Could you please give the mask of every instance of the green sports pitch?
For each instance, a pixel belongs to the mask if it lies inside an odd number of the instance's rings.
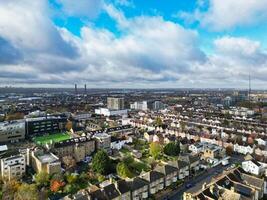
[[[65,140],[70,139],[70,135],[66,133],[56,133],[58,134],[53,134],[41,136],[33,138],[33,140],[36,144],[45,145],[47,143],[51,143],[52,140],[53,143],[58,142]]]

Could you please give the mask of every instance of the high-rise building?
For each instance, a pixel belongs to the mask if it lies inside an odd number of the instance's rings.
[[[161,101],[157,100],[153,101],[148,101],[147,104],[148,109],[153,110],[162,110],[166,107],[165,106]]]
[[[77,95],[77,84],[75,84],[75,92]]]
[[[107,105],[108,109],[115,110],[123,110],[124,108],[124,98],[108,97],[107,100]]]
[[[131,104],[130,103],[130,108],[136,110],[141,110],[146,111],[148,109],[147,102],[148,101],[143,101],[141,102],[135,102]]]

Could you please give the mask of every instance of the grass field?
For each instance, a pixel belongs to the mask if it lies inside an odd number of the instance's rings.
[[[50,143],[52,139],[52,142],[57,142],[65,140],[70,139],[70,136],[66,133],[57,133],[59,134],[54,134],[42,136],[37,137],[33,138],[33,141],[37,144],[43,145],[47,143]]]

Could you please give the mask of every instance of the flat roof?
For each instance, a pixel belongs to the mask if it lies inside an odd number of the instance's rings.
[[[8,150],[8,149],[7,145],[0,145],[0,151],[4,151]]]
[[[59,160],[56,158],[51,154],[43,154],[45,155],[38,156],[38,159],[43,163],[51,163]]]

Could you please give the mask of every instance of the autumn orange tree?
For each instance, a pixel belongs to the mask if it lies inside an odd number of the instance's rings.
[[[57,192],[63,188],[65,184],[63,181],[59,180],[51,180],[50,185],[50,190],[53,192]]]

